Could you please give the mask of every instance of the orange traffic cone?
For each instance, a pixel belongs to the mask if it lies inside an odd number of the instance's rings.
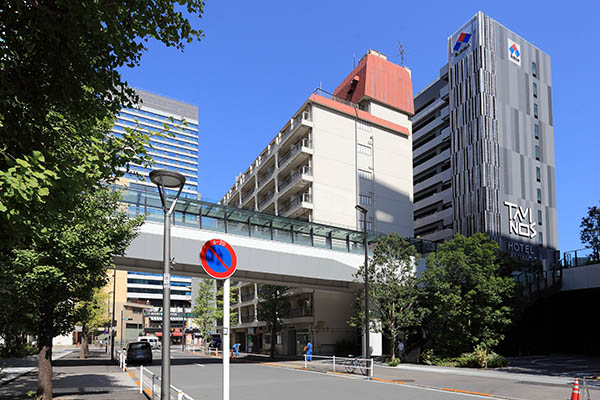
[[[573,386],[571,397],[571,399],[569,400],[581,400],[579,389],[579,386],[578,379],[575,379]]]

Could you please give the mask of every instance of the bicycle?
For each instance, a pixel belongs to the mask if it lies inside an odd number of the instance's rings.
[[[349,355],[347,360],[344,363],[344,368],[347,373],[352,373],[356,374],[358,370],[358,372],[362,375],[368,376],[368,371],[367,360],[363,359],[361,356],[353,357],[353,355]]]

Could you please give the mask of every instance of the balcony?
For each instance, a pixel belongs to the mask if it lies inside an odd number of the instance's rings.
[[[242,193],[241,197],[242,201],[242,205],[244,205],[248,200],[252,198],[254,193],[256,189],[253,187],[252,189],[247,192],[243,193]]]
[[[288,319],[295,318],[308,317],[312,317],[313,315],[312,311],[312,307],[303,306],[305,307],[301,307],[291,308],[282,313],[282,317]]]
[[[278,161],[278,166],[280,169],[289,161],[295,158],[299,153],[304,152],[312,155],[312,141],[306,138],[305,138],[300,141],[290,148],[290,150],[280,157]]]
[[[302,193],[294,198],[289,202],[279,209],[279,216],[289,216],[295,213],[299,210],[304,209],[313,209],[312,200],[312,196],[308,193]]]
[[[258,210],[262,210],[269,204],[273,201],[275,192],[274,191],[270,191],[264,196],[258,199]]]
[[[288,140],[293,137],[295,133],[300,131],[302,133],[312,127],[312,114],[308,111],[303,111],[291,121],[290,125],[281,133],[279,145],[281,146]],[[298,129],[300,128],[306,128],[304,129]]]
[[[278,188],[279,195],[282,196],[286,192],[292,188],[298,187],[302,187],[311,182],[312,182],[312,168],[308,166],[303,166],[297,170],[293,171],[288,178],[279,183]]]
[[[248,292],[250,293],[242,294],[241,297],[241,301],[242,303],[251,301],[255,299],[255,292]]]
[[[241,322],[244,323],[251,323],[255,321],[255,317],[253,314],[250,314],[246,315],[241,315]]]
[[[257,182],[258,180],[258,187],[260,187],[262,186],[272,178],[274,174],[273,175],[275,168],[274,166],[267,170],[267,171],[265,174],[259,177],[258,176]]]

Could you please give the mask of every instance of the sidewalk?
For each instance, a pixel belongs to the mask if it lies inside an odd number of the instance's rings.
[[[99,350],[90,350],[90,356],[84,360],[79,360],[79,352],[70,350],[64,354],[57,354],[53,361],[53,394],[55,399],[68,400],[80,399],[93,400],[109,399],[136,400],[146,400],[145,396],[140,394],[137,386],[127,373],[121,371],[116,363],[109,359],[109,355]],[[37,384],[37,368],[30,365],[21,365],[38,361],[29,359],[22,359],[7,368],[15,373],[29,370],[8,382],[0,385],[0,399],[29,399],[27,392],[36,390]]]

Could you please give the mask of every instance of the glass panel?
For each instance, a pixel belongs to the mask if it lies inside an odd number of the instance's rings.
[[[344,238],[343,240],[341,239],[333,238],[332,241],[332,248],[336,250],[347,251],[347,246],[346,241]]]
[[[284,242],[291,243],[291,233],[289,229],[279,228],[273,228],[273,240]]]
[[[295,226],[294,229],[294,243],[299,244],[310,246],[312,245],[311,237],[309,233],[307,234],[308,233],[297,232]]]
[[[327,248],[329,248],[329,245],[326,237],[324,236],[319,236],[315,234],[313,239],[314,241],[314,247]]]

